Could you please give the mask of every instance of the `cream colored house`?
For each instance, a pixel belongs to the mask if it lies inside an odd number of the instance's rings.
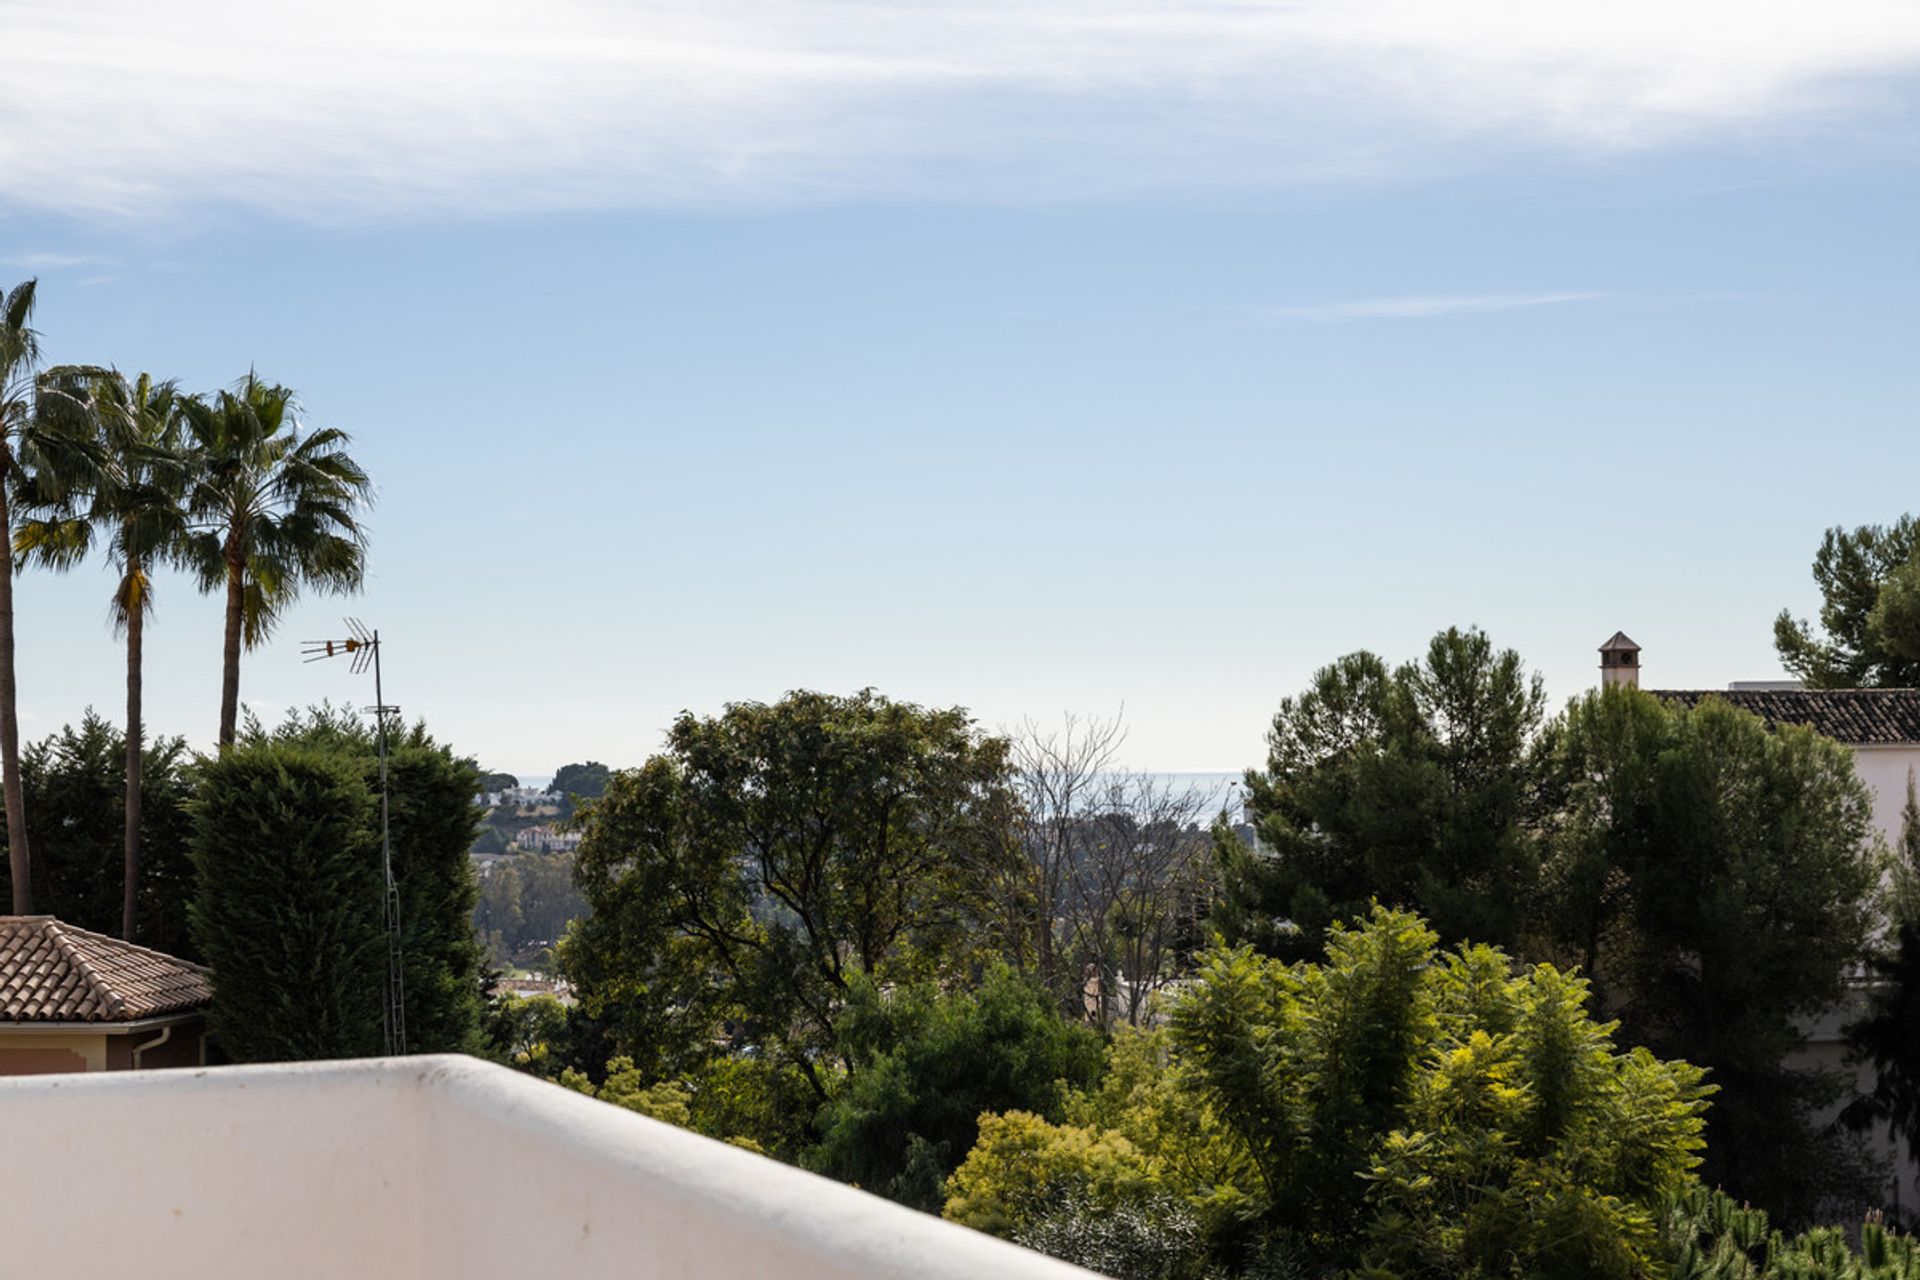
[[[0,916],[0,1076],[141,1069],[201,1065],[206,1061],[206,1007],[213,993],[205,967],[64,923],[51,916]]]

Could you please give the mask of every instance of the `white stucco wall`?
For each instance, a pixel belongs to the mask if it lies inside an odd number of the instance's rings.
[[[1,1205],[5,1205],[4,1275],[41,1276],[129,1274],[168,1280],[249,1279],[567,1276],[569,1280],[753,1278],[808,1280],[1087,1280],[1091,1274],[849,1188],[471,1058],[438,1056],[357,1062],[0,1079]]]
[[[1874,792],[1873,821],[1890,846],[1897,842],[1901,833],[1901,816],[1905,801],[1909,769],[1920,775],[1920,745],[1902,745],[1886,746],[1865,745],[1854,747],[1856,773]]]

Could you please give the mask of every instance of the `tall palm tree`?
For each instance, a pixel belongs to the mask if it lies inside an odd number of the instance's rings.
[[[339,594],[358,590],[364,574],[365,538],[356,514],[372,498],[369,477],[345,450],[351,438],[335,428],[301,433],[292,390],[249,376],[211,400],[196,398],[181,401],[191,474],[187,502],[192,529],[186,543],[187,561],[199,576],[202,591],[226,590],[220,747],[232,745],[237,729],[240,654],[264,642],[284,609],[308,586]]]
[[[19,751],[13,617],[13,567],[11,549],[11,512],[7,499],[17,467],[18,446],[28,438],[35,414],[34,375],[40,358],[37,333],[29,326],[38,282],[31,279],[0,295],[0,783],[6,814],[13,913],[32,913],[31,864],[26,831]]]
[[[39,374],[39,338],[30,324],[38,283],[31,279],[9,291],[0,290],[0,793],[6,809],[9,867],[14,914],[30,914],[33,908],[30,855],[20,769],[13,599],[15,569],[12,542],[15,503],[74,472],[88,445],[77,425],[85,420],[85,404],[72,398],[65,383]]]
[[[152,568],[182,557],[186,532],[180,417],[175,386],[142,373],[133,383],[114,370],[50,370],[44,381],[86,406],[85,421],[92,437],[82,468],[67,478],[60,492],[41,494],[41,513],[22,522],[13,542],[21,560],[64,570],[80,562],[100,539],[119,574],[109,610],[116,633],[124,635],[127,644],[124,859],[122,936],[130,941],[135,937],[139,880],[143,729],[142,702],[142,651],[144,622],[152,607]]]

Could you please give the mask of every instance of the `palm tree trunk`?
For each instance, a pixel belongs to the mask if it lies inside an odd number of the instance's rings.
[[[141,823],[143,722],[142,717],[142,630],[145,601],[137,598],[127,617],[127,702],[125,783],[124,883],[122,937],[130,942],[134,940],[137,920],[137,893],[140,863],[140,827]],[[129,572],[136,577],[140,571],[135,565]]]
[[[236,736],[238,705],[238,694],[244,596],[241,566],[229,552],[227,567],[227,602],[225,622],[222,695],[219,746],[224,749],[233,745]]]
[[[11,515],[6,492],[6,477],[11,468],[11,453],[0,445],[0,774],[6,814],[13,914],[33,914],[31,868],[20,765],[15,668],[13,589],[14,565],[11,544]]]

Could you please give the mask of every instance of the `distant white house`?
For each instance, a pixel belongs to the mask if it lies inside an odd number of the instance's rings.
[[[552,853],[574,852],[582,842],[579,832],[561,831],[544,824],[525,829],[516,834],[512,847],[519,850]]]
[[[557,806],[563,798],[561,793],[530,787],[515,787],[481,793],[478,798],[479,803],[486,809]]]

